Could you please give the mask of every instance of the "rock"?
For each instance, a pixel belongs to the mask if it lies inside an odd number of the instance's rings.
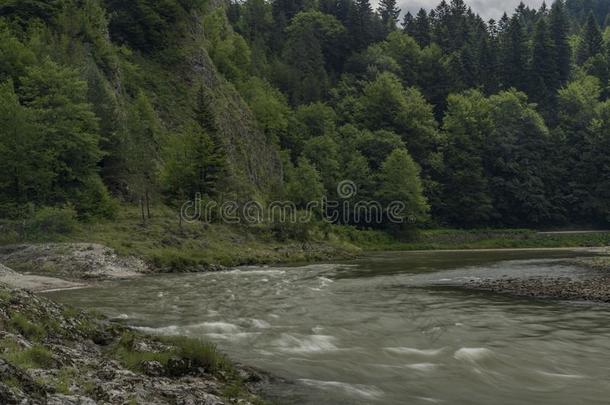
[[[24,397],[22,393],[14,388],[11,388],[4,383],[0,382],[0,403],[8,405],[16,405],[22,403],[24,399]]]
[[[75,280],[105,279],[114,278],[131,278],[149,272],[150,268],[143,260],[133,257],[121,257],[113,250],[103,245],[90,243],[48,243],[44,244],[29,244],[0,247],[0,262],[20,271],[24,271],[39,276],[51,276]]]
[[[165,372],[165,370],[163,366],[160,362],[156,361],[145,361],[141,363],[141,365],[142,371],[146,374],[150,376],[153,376],[157,377],[162,376]]]
[[[169,358],[166,368],[166,372],[168,376],[178,377],[183,376],[187,374],[191,371],[191,365],[189,361],[185,359],[175,357]]]
[[[147,336],[117,324],[91,317],[84,313],[75,313],[47,299],[23,290],[10,290],[0,284],[0,324],[4,329],[0,335],[0,339],[10,339],[15,345],[6,345],[4,354],[9,355],[14,351],[37,349],[36,355],[20,366],[19,357],[14,357],[18,363],[13,364],[0,357],[0,404],[62,405],[123,404],[135,401],[139,404],[192,404],[215,405],[224,404],[220,393],[227,392],[227,386],[242,383],[228,374],[212,373],[198,367],[190,357],[175,355],[167,363],[154,360],[145,360],[129,369],[131,362],[124,360],[142,353],[179,352],[174,345],[155,337]],[[254,391],[247,385],[243,385],[236,398],[231,398],[231,403],[249,403]],[[19,313],[21,325],[45,325],[44,330],[15,327],[13,319]],[[103,346],[90,338],[97,335],[104,336]],[[249,371],[240,374],[252,381],[257,380]]]
[[[46,405],[97,405],[97,403],[93,400],[91,398],[79,396],[74,396],[55,394],[47,397],[46,401]]]

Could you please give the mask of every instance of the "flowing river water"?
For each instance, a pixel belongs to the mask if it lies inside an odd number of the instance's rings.
[[[212,340],[233,359],[268,371],[287,380],[269,387],[268,394],[278,404],[607,404],[610,400],[610,305],[524,299],[465,290],[458,287],[463,281],[479,277],[524,277],[547,274],[572,277],[586,276],[586,270],[574,266],[567,259],[584,253],[560,251],[500,252],[438,252],[378,253],[347,263],[242,268],[214,273],[151,276],[127,281],[103,283],[92,288],[54,292],[47,295],[60,302],[97,310],[147,332],[165,334],[180,334]]]

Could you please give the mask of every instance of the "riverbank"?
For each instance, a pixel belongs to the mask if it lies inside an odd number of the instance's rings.
[[[535,249],[558,248],[586,248],[610,246],[610,231],[580,231],[558,232],[543,232],[527,229],[477,229],[469,230],[447,229],[427,229],[419,231],[408,240],[402,240],[393,238],[389,235],[374,231],[359,231],[344,227],[341,231],[344,239],[365,250],[374,251],[403,251],[426,250],[478,250],[501,249]]]
[[[252,226],[197,222],[191,223],[180,221],[176,212],[164,206],[155,210],[152,217],[143,226],[137,208],[125,205],[114,220],[79,223],[66,227],[60,226],[50,227],[23,226],[19,223],[0,224],[0,250],[10,249],[14,246],[41,244],[95,244],[111,249],[114,254],[124,258],[131,257],[143,261],[151,272],[193,272],[214,270],[241,265],[247,265],[318,261],[351,258],[362,252],[360,247],[352,243],[329,225],[317,224],[265,224]],[[8,265],[16,270],[27,270],[27,266],[17,259]],[[32,252],[27,262],[35,262],[36,252]]]
[[[160,404],[264,404],[255,394],[268,378],[264,375],[247,368],[231,364],[213,345],[196,340],[176,337],[151,337],[98,317],[60,305],[29,292],[0,285],[0,404],[34,403],[57,404],[133,403]]]
[[[187,272],[215,270],[233,266],[336,260],[352,258],[366,251],[497,249],[600,247],[610,246],[610,232],[542,232],[524,229],[482,229],[476,230],[428,229],[416,231],[399,237],[377,230],[363,230],[347,226],[339,226],[322,223],[298,224],[285,223],[281,224],[234,225],[218,223],[186,222],[180,220],[175,210],[164,206],[157,207],[144,226],[136,206],[122,205],[115,220],[65,224],[66,218],[47,218],[43,223],[29,222],[0,222],[0,262],[16,270],[28,272],[45,268],[52,272],[53,267],[73,268],[77,273],[84,267],[100,267],[95,262],[114,255],[129,261],[116,264],[121,270],[116,269],[110,273],[130,272],[135,269],[136,273],[159,272]],[[43,249],[27,249],[8,263],[4,251],[30,245],[50,246],[53,251],[60,243],[64,246],[78,245],[89,246],[78,254],[61,256]],[[96,274],[88,270],[87,277],[96,278]],[[98,250],[110,249],[110,253]]]
[[[523,278],[514,277],[508,274],[500,278],[491,279],[479,278],[468,281],[463,287],[472,290],[483,291],[519,297],[573,301],[580,301],[610,303],[610,253],[607,249],[597,251],[605,254],[600,256],[569,260],[565,262],[582,269],[582,273],[576,273],[570,276],[556,276],[548,275]]]

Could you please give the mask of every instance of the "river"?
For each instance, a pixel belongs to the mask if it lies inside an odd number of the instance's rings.
[[[476,277],[527,277],[531,275],[550,274],[577,277],[586,276],[586,270],[571,265],[566,259],[584,253],[563,251],[514,251],[510,252],[433,252],[375,253],[351,262],[295,266],[249,267],[214,273],[151,276],[127,281],[103,283],[91,288],[48,293],[56,301],[97,310],[146,332],[165,334],[180,334],[212,340],[233,359],[268,371],[288,381],[269,387],[268,395],[279,404],[607,404],[610,397],[610,307],[606,305],[516,298],[460,289],[459,284]]]

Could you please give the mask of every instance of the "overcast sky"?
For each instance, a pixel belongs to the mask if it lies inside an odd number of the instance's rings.
[[[472,8],[474,12],[479,14],[486,20],[492,18],[496,19],[500,18],[505,11],[510,15],[521,1],[521,0],[465,0],[466,4]],[[441,0],[398,0],[399,6],[403,12],[410,11],[413,15],[421,8],[429,9],[436,7]],[[537,8],[542,4],[543,0],[522,0],[526,5]],[[548,0],[547,4],[551,4],[553,0]]]

